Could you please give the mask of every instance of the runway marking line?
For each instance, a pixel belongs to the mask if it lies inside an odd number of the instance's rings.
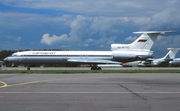
[[[60,79],[50,79],[48,80],[39,80],[27,82],[20,83],[14,84],[10,84],[10,85],[2,81],[0,81],[0,83],[4,84],[2,85],[4,86],[0,86],[0,88],[5,88],[15,86],[25,85],[30,84],[44,82],[53,81],[62,80]],[[70,78],[73,79],[80,79],[78,78]],[[62,79],[65,80],[67,79]],[[69,79],[69,78],[68,77],[68,79]]]
[[[7,86],[7,87],[16,86],[23,85],[36,83],[40,82],[42,81],[30,81],[32,82],[27,82],[16,84],[12,84]]]
[[[0,86],[0,88],[4,88],[8,86],[5,82],[1,81],[0,82],[1,84],[2,82],[3,86]]]
[[[21,83],[13,84],[8,85],[8,84],[2,81],[0,81],[0,83],[4,84],[2,85],[4,86],[0,86],[0,88],[5,88],[15,86],[25,85],[30,84],[42,82],[53,81],[60,80],[58,79],[53,79],[49,80],[45,80],[37,81],[39,80],[35,81],[25,82]]]
[[[10,94],[17,93],[26,94],[30,93],[39,94],[44,94],[42,93],[47,94],[51,94],[49,93],[56,94],[128,94],[132,92],[0,92],[0,94],[8,93]],[[4,84],[2,85],[4,86],[0,86],[0,88],[4,88],[13,86],[17,86],[36,83],[42,82],[46,82],[51,81],[62,80],[60,79],[51,79],[49,80],[45,80],[37,81],[39,80],[34,81],[21,83],[8,85],[8,84],[2,81],[0,81],[0,83]],[[180,92],[135,92],[133,93],[146,94],[150,93],[155,94],[180,94]],[[72,79],[76,79],[78,78],[74,78]]]

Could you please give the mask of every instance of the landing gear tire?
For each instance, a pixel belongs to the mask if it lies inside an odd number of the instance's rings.
[[[27,70],[30,70],[30,67],[27,67]]]
[[[93,67],[95,66],[91,67],[91,70],[101,70],[101,67]]]
[[[101,70],[101,67],[97,67],[97,70]]]

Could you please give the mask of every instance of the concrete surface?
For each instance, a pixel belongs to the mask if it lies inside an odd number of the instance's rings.
[[[3,111],[179,111],[180,107],[180,74],[163,74],[148,73],[144,74],[0,74],[0,109]]]
[[[155,70],[164,69],[162,70],[166,69],[164,70],[172,69],[179,70],[180,68],[180,67],[123,67],[121,68],[102,68],[102,70],[136,70],[134,69],[139,70],[137,69],[144,70]],[[91,67],[31,67],[31,70],[91,70]],[[2,70],[27,70],[27,68],[25,67],[2,67]]]

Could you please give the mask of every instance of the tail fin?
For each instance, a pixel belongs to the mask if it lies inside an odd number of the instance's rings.
[[[178,51],[179,49],[180,51],[180,48],[168,48],[169,52],[162,58],[165,59],[174,59]]]
[[[167,33],[168,32],[175,32],[173,31],[141,31],[139,32],[133,32],[136,34],[141,34],[141,36],[132,43],[130,44],[111,44],[111,50],[116,50],[131,49],[145,49],[150,50],[152,47],[155,41],[158,36],[158,35]]]

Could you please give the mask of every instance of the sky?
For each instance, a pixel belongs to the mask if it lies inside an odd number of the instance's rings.
[[[31,50],[48,49],[76,50],[98,50],[104,50],[102,51],[110,50],[110,45],[113,43],[119,43],[124,44],[133,42],[140,35],[133,34],[133,32],[140,31],[159,30],[157,31],[171,30],[175,30],[176,32],[164,35],[160,35],[155,42],[155,43],[151,50],[154,51],[154,57],[162,57],[168,52],[167,48],[180,48],[180,10],[179,8],[180,4],[180,0],[0,0],[0,50],[22,50],[27,49]],[[180,51],[177,56],[180,57]]]

